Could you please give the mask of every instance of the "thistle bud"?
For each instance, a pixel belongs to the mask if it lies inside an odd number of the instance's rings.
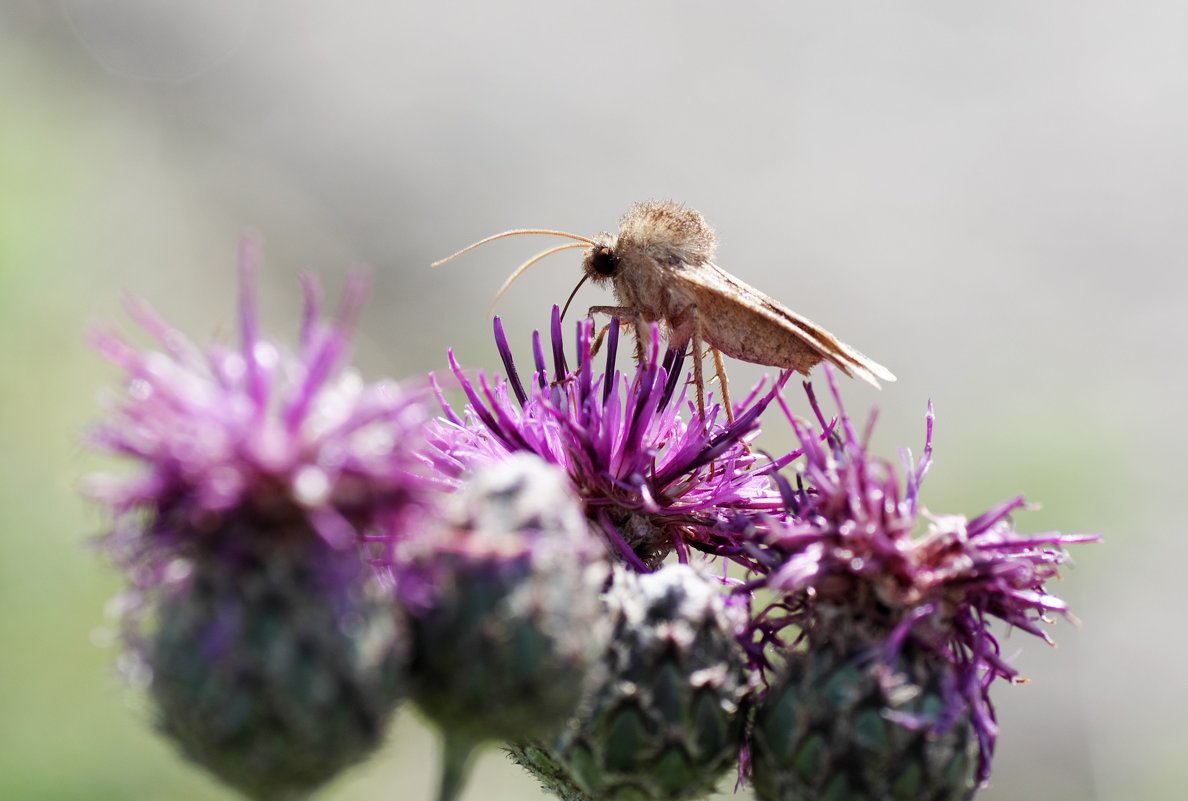
[[[964,801],[972,797],[977,786],[978,742],[967,708],[956,695],[956,672],[950,664],[917,647],[905,648],[892,666],[881,661],[883,641],[870,642],[861,637],[830,638],[790,657],[780,680],[769,691],[757,710],[752,731],[752,782],[759,801],[819,801],[839,799],[865,799],[893,801]]]
[[[274,531],[278,541],[272,541],[251,521],[235,521],[211,538],[222,541],[174,571],[184,576],[161,587],[154,611],[156,627],[142,654],[152,675],[150,690],[157,707],[159,728],[190,758],[254,800],[277,801],[302,797],[369,753],[381,742],[388,716],[405,691],[406,628],[369,582],[357,553],[334,550],[309,530]]]
[[[614,630],[604,658],[606,672],[586,703],[561,736],[551,741],[516,741],[510,755],[559,797],[572,801],[672,801],[699,798],[711,792],[720,778],[735,763],[743,735],[748,686],[745,655],[736,638],[743,621],[726,606],[716,584],[686,565],[674,564],[648,575],[619,571],[606,597],[607,612]]]
[[[420,709],[440,727],[447,742],[442,798],[453,797],[460,789],[470,749],[485,741],[555,736],[583,696],[589,675],[602,652],[605,640],[599,595],[606,576],[603,550],[587,532],[579,503],[564,472],[531,454],[516,454],[480,470],[458,490],[446,530],[428,539],[421,552],[397,567],[399,585],[412,614],[414,638],[413,697]]]

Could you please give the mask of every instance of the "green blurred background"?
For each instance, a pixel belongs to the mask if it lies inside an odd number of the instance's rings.
[[[235,242],[243,231],[260,232],[268,246],[262,303],[269,330],[287,337],[298,322],[297,274],[313,269],[335,290],[345,269],[366,264],[376,279],[356,356],[367,376],[409,376],[442,367],[451,344],[469,366],[496,366],[484,312],[494,288],[534,243],[502,243],[434,273],[426,265],[479,236],[513,227],[550,226],[589,234],[611,227],[630,200],[674,196],[703,211],[720,232],[722,265],[832,329],[900,375],[882,394],[847,384],[851,411],[880,405],[879,447],[920,446],[926,400],[937,404],[937,460],[923,497],[933,511],[975,513],[1021,491],[1044,507],[1017,519],[1022,530],[1100,531],[1105,544],[1081,548],[1059,593],[1071,600],[1084,626],[1055,625],[1058,650],[1016,634],[1005,645],[1031,684],[996,689],[1002,733],[990,799],[1181,799],[1188,796],[1183,567],[1188,551],[1182,528],[1188,202],[1188,7],[1176,2],[817,3],[609,2],[585,9],[544,2],[473,4],[219,0],[188,4],[127,0],[4,1],[0,14],[0,799],[230,799],[150,732],[143,700],[118,682],[106,604],[120,582],[87,544],[105,520],[76,496],[78,478],[100,465],[80,444],[116,374],[85,345],[88,327],[126,324],[119,303],[134,292],[197,338],[233,331]],[[327,799],[428,799],[437,744],[411,712],[400,715],[387,750],[328,789]],[[577,280],[577,257],[556,257],[515,286],[500,308],[520,343]],[[492,750],[480,761],[467,799],[535,799],[534,784]],[[733,365],[736,386],[756,380],[758,368]],[[577,305],[606,302],[588,289]]]

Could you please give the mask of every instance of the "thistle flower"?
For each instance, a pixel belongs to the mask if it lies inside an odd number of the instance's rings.
[[[691,549],[747,561],[749,554],[734,532],[734,519],[779,511],[782,498],[768,475],[792,457],[772,463],[753,454],[747,444],[757,431],[759,416],[775,396],[782,381],[763,396],[756,390],[737,408],[734,423],[719,426],[720,406],[712,405],[704,420],[693,414],[681,382],[684,351],[668,350],[661,359],[657,326],[631,379],[616,369],[619,325],[613,320],[607,336],[605,370],[595,368],[591,320],[577,323],[577,368],[571,369],[566,361],[559,310],[553,307],[551,330],[552,368],[547,363],[539,332],[533,338],[534,371],[526,382],[517,369],[499,318],[495,319],[495,339],[508,376],[491,381],[482,373],[471,381],[450,352],[450,365],[469,402],[460,415],[438,394],[445,415],[431,424],[426,457],[434,469],[448,476],[460,476],[475,465],[497,460],[510,452],[528,451],[564,468],[580,495],[591,527],[606,539],[615,558],[641,572],[656,568],[674,549],[685,560]]]
[[[253,799],[300,799],[378,745],[387,718],[404,692],[405,626],[377,590],[358,544],[411,519],[429,492],[412,453],[424,414],[420,400],[387,383],[367,385],[343,367],[351,328],[366,292],[358,278],[349,281],[336,320],[321,318],[316,285],[305,282],[306,311],[297,354],[290,355],[259,335],[252,287],[257,251],[249,241],[241,249],[240,336],[238,349],[213,345],[203,352],[139,302],[129,310],[161,349],[143,351],[112,334],[96,335],[97,348],[127,374],[126,389],[92,437],[96,449],[130,460],[137,469],[130,474],[92,477],[87,488],[114,516],[114,528],[101,543],[131,581],[125,634],[129,651],[149,670],[160,729],[190,758]]]
[[[1069,615],[1065,603],[1045,591],[1045,584],[1068,558],[1063,546],[1097,538],[1053,533],[1026,535],[1015,531],[1009,516],[1026,505],[1020,496],[974,518],[927,515],[919,507],[920,484],[931,463],[933,415],[930,406],[923,458],[913,466],[905,454],[909,474],[902,488],[894,466],[867,453],[867,434],[858,438],[829,375],[840,418],[840,431],[823,446],[784,406],[800,440],[804,456],[796,488],[782,484],[790,516],[765,534],[767,574],[762,583],[781,599],[755,618],[758,643],[779,643],[779,630],[795,625],[802,647],[787,654],[783,666],[759,659],[776,677],[758,710],[754,726],[752,776],[759,799],[968,799],[988,776],[997,732],[989,691],[994,679],[1014,680],[1018,673],[1005,661],[990,626],[992,617],[1051,642],[1041,625],[1050,613]],[[837,428],[826,422],[810,386],[804,385],[821,431]],[[923,536],[913,537],[922,516],[928,523]]]
[[[637,574],[620,568],[606,596],[607,616],[614,629],[604,657],[604,671],[587,702],[562,733],[549,742],[520,737],[509,748],[510,755],[557,795],[567,801],[680,801],[706,796],[735,762],[743,738],[749,689],[746,656],[737,639],[746,621],[741,607],[728,604],[720,583],[683,564],[668,564],[651,574]]]
[[[564,472],[530,453],[517,453],[477,470],[461,487],[446,510],[444,529],[418,537],[394,565],[398,589],[411,613],[415,646],[412,666],[413,698],[422,711],[439,725],[446,742],[440,800],[454,799],[461,789],[470,752],[482,742],[528,737],[552,738],[574,712],[604,651],[606,631],[600,596],[607,574],[605,551],[588,533],[580,506]]]

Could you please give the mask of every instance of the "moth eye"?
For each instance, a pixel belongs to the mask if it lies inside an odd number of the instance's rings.
[[[619,266],[618,261],[610,247],[604,246],[598,246],[590,253],[589,260],[590,267],[597,273],[602,276],[612,276],[619,271]]]

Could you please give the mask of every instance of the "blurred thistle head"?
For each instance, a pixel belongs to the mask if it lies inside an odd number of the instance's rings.
[[[758,418],[774,397],[779,385],[765,394],[756,389],[738,408],[734,422],[720,425],[721,408],[713,405],[704,420],[692,413],[692,405],[686,398],[683,350],[669,350],[661,357],[659,328],[652,325],[650,342],[631,377],[615,368],[619,355],[619,328],[614,320],[607,331],[604,368],[595,363],[592,320],[577,322],[576,368],[568,363],[559,311],[552,308],[550,365],[538,331],[533,338],[534,371],[524,376],[518,371],[499,318],[495,320],[495,340],[507,372],[506,378],[468,377],[450,353],[450,365],[469,402],[459,414],[441,397],[444,416],[430,424],[426,457],[437,471],[453,477],[512,452],[528,451],[564,469],[579,493],[589,524],[608,541],[613,558],[640,571],[655,569],[673,550],[686,560],[692,550],[727,556],[739,552],[739,543],[728,521],[778,510],[782,501],[768,474],[778,466],[752,453],[747,444],[758,430]]]
[[[156,343],[156,349],[141,349],[109,331],[94,334],[96,349],[126,373],[124,389],[90,437],[95,449],[133,462],[132,474],[90,476],[83,489],[113,512],[117,525],[108,546],[118,552],[126,546],[161,549],[171,553],[199,547],[228,519],[247,515],[262,521],[301,518],[332,548],[352,547],[375,530],[388,526],[425,498],[428,484],[413,455],[426,414],[422,398],[388,381],[366,384],[347,364],[351,332],[368,291],[359,275],[349,277],[335,318],[322,317],[318,284],[308,277],[302,282],[307,304],[296,350],[290,351],[263,337],[258,328],[254,285],[258,248],[250,239],[241,245],[240,340],[236,345],[213,344],[202,350],[138,300],[129,301],[129,312]]]
[[[257,248],[249,241],[241,248],[240,343],[199,348],[139,302],[129,310],[158,346],[143,350],[110,333],[96,334],[97,349],[126,373],[125,388],[91,436],[96,449],[132,461],[132,472],[91,477],[85,489],[111,511],[115,528],[101,543],[131,581],[125,620],[126,660],[148,674],[159,727],[192,759],[251,798],[266,801],[303,797],[379,745],[387,718],[403,694],[408,645],[405,624],[377,587],[360,545],[371,538],[385,543],[430,501],[428,480],[420,474],[413,452],[425,414],[422,400],[390,383],[366,384],[346,366],[351,328],[367,292],[359,278],[349,279],[337,317],[322,318],[316,284],[305,281],[306,309],[297,349],[291,353],[259,334],[253,285]]]
[[[778,649],[775,661],[758,651],[756,662],[776,675],[755,725],[755,779],[759,797],[831,798],[830,792],[883,793],[876,783],[900,781],[895,792],[912,794],[927,781],[939,798],[967,798],[988,777],[997,731],[989,690],[994,678],[1014,680],[1018,673],[1002,656],[990,623],[995,619],[1052,642],[1040,625],[1053,613],[1068,616],[1067,606],[1044,588],[1067,559],[1066,545],[1097,539],[1091,536],[1051,533],[1028,535],[1016,531],[1009,516],[1026,505],[1020,496],[970,520],[961,515],[931,515],[920,509],[920,484],[931,464],[933,416],[929,406],[924,453],[916,464],[905,452],[906,480],[902,481],[893,465],[868,453],[869,426],[861,437],[855,430],[829,373],[840,419],[827,421],[809,384],[804,387],[822,437],[784,407],[803,448],[794,487],[781,478],[788,514],[762,534],[764,577],[757,583],[776,593],[778,600],[754,619],[757,644],[781,643],[780,631],[795,630],[799,650]],[[838,766],[854,759],[872,768],[847,777],[852,786],[837,786]],[[908,757],[918,746],[928,752],[925,764]],[[859,733],[861,718],[874,727]],[[952,794],[934,789],[949,782]]]
[[[397,590],[409,610],[414,632],[413,700],[440,728],[446,743],[440,799],[454,798],[460,790],[472,748],[487,741],[554,736],[577,707],[603,652],[607,631],[600,598],[608,573],[604,546],[589,535],[579,501],[564,471],[531,453],[515,453],[468,474],[446,510],[441,526],[411,541],[394,564]]]

